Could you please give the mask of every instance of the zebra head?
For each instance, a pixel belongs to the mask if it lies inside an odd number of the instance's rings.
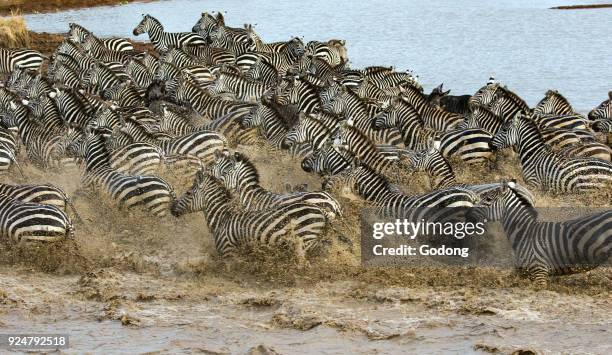
[[[480,195],[480,201],[477,207],[468,213],[468,217],[473,220],[475,216],[479,220],[497,221],[501,220],[509,214],[513,214],[519,211],[526,211],[532,218],[537,218],[537,214],[529,195],[525,195],[525,190],[518,185],[514,179],[510,181],[502,181],[499,187],[486,191]]]
[[[215,162],[210,167],[210,174],[216,178],[222,180],[230,170],[235,166],[236,160],[234,156],[226,149],[215,151]]]
[[[385,105],[381,112],[374,116],[372,120],[372,128],[376,130],[381,130],[383,129],[397,127],[399,124],[399,117],[397,108],[398,108],[400,99],[396,98],[393,98],[388,105]]]
[[[207,202],[218,200],[226,201],[229,197],[229,192],[223,187],[219,181],[209,174],[200,170],[196,174],[194,182],[191,188],[180,197],[174,200],[171,206],[170,210],[173,216],[178,217],[185,214],[204,210],[208,213],[211,212],[206,209]]]
[[[90,36],[90,31],[79,25],[75,23],[69,23],[69,26],[68,39],[76,43],[83,43],[87,37],[89,34]]]
[[[600,105],[589,112],[588,117],[591,120],[612,119],[612,90],[608,94],[609,98],[605,101],[600,104]]]
[[[163,28],[160,22],[153,17],[149,15],[144,15],[143,13],[143,17],[139,24],[134,28],[133,33],[134,36],[137,36],[141,34],[149,32],[153,29],[157,29],[163,31]]]
[[[173,202],[170,209],[173,216],[178,217],[184,214],[200,211],[204,209],[204,194],[210,179],[213,179],[210,175],[203,173],[200,169],[196,174],[194,182],[191,188],[180,197]]]
[[[481,106],[488,107],[497,97],[499,92],[500,86],[498,83],[491,83],[493,84],[488,84],[479,89],[475,94],[470,97],[468,104],[470,107],[474,107]]]
[[[296,144],[304,143],[308,141],[309,131],[314,127],[315,123],[315,119],[308,115],[300,111],[299,116],[298,123],[292,127],[286,136],[282,143],[281,147],[284,149],[288,149]]]
[[[492,143],[493,147],[497,149],[502,149],[506,148],[511,147],[517,144],[519,139],[519,128],[523,117],[521,113],[517,113],[517,115],[512,119],[505,122],[497,133],[493,138]]]
[[[266,106],[263,102],[259,102],[256,106],[252,107],[248,113],[239,122],[240,126],[244,129],[248,129],[256,127],[263,125],[266,116],[266,112],[269,112],[271,109]]]
[[[74,133],[70,135],[65,135],[65,142],[64,140],[65,148],[65,152],[68,157],[73,158],[85,158],[87,150],[88,144],[88,140],[89,136],[93,136],[93,133],[89,132],[86,134],[77,134],[79,131],[73,130]]]
[[[192,28],[192,32],[197,33],[203,37],[208,40],[211,33],[218,25],[217,19],[207,12],[203,12],[200,18]]]
[[[351,162],[347,156],[347,154],[339,151],[333,146],[331,141],[327,140],[320,149],[316,150],[312,153],[304,158],[301,164],[302,170],[319,174],[320,175],[335,175],[345,170],[351,166]]]

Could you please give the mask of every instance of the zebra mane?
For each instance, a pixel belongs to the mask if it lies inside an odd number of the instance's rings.
[[[525,111],[530,112],[531,110],[526,102],[519,96],[515,93],[504,86],[499,86],[498,89],[499,91],[500,89],[503,94],[503,95],[511,100]]]
[[[551,99],[552,97],[556,97],[557,99],[562,101],[571,107],[571,106],[568,100],[562,94],[555,90],[548,90],[545,95],[547,98]]]

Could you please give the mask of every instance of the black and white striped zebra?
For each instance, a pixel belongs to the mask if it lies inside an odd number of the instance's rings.
[[[256,81],[252,81],[240,76],[229,73],[221,72],[213,84],[208,89],[211,93],[216,94],[227,92],[233,93],[238,100],[243,101],[256,102],[270,89],[265,85]]]
[[[330,40],[326,42],[312,41],[308,42],[305,48],[305,53],[312,56],[323,60],[332,66],[335,67],[348,61],[348,54],[345,45],[345,41],[341,40]]]
[[[120,207],[131,208],[137,206],[142,206],[151,213],[157,216],[162,216],[166,214],[175,196],[171,186],[162,179],[154,176],[138,175],[132,176],[113,169],[110,164],[110,156],[103,138],[99,135],[91,133],[72,142],[68,148],[68,153],[76,157],[85,158],[85,169],[82,182],[85,187],[102,188]]]
[[[295,245],[298,258],[303,262],[306,253],[319,245],[328,223],[324,211],[318,207],[310,204],[299,203],[279,206],[265,211],[252,211],[236,212],[232,205],[232,199],[230,193],[213,176],[199,172],[190,190],[174,202],[171,209],[172,214],[178,217],[186,213],[204,211],[208,226],[212,233],[217,251],[224,257],[235,256],[240,252],[240,248],[253,243],[273,246],[283,242]]]
[[[8,239],[10,243],[21,244],[25,244],[41,242],[57,242],[74,238],[74,228],[66,213],[55,206],[51,205],[28,202],[13,198],[0,193],[0,233],[2,237]]]
[[[215,151],[224,149],[227,145],[227,139],[217,132],[206,130],[201,130],[178,137],[165,140],[158,140],[140,125],[134,121],[128,120],[122,126],[121,131],[131,136],[134,142],[141,142],[148,143],[159,146],[162,150],[165,156],[187,156],[196,157],[206,164],[213,161]]]
[[[315,173],[321,176],[335,175],[351,167],[353,158],[350,153],[339,149],[328,141],[319,149],[314,151],[302,160],[301,166],[304,171]]]
[[[259,133],[271,146],[282,149],[289,148],[289,152],[293,155],[303,157],[312,152],[312,147],[308,144],[296,144],[288,147],[283,144],[292,124],[288,123],[273,105],[264,99],[260,102],[248,113],[244,116],[240,123],[243,129],[248,129],[257,128]]]
[[[554,90],[549,90],[545,93],[545,97],[534,107],[533,112],[534,115],[552,114],[563,115],[570,115],[575,113],[571,105],[565,97],[561,95],[558,91]]]
[[[513,120],[508,121],[493,139],[493,145],[499,148],[514,146],[519,155],[524,179],[527,183],[543,190],[555,192],[576,192],[600,189],[605,187],[612,182],[612,163],[598,159],[590,158],[568,158],[553,152],[542,140],[536,125],[518,114]]]
[[[342,214],[342,209],[338,202],[327,192],[297,192],[289,194],[279,194],[268,190],[261,186],[259,180],[259,174],[254,164],[244,155],[237,152],[232,154],[228,151],[218,151],[215,155],[215,162],[210,169],[214,177],[220,180],[227,189],[238,194],[242,205],[246,210],[259,211],[266,210],[281,205],[285,205],[299,203],[305,203],[315,205],[325,210],[330,220]]]
[[[125,67],[126,71],[126,74],[128,74],[136,86],[143,89],[151,85],[154,79],[154,74],[149,69],[142,61],[135,58],[131,58],[127,63]]]
[[[31,202],[46,205],[54,206],[67,213],[67,208],[71,203],[65,192],[59,187],[49,184],[37,184],[15,185],[0,183],[0,194],[10,198],[20,200],[24,202]]]
[[[402,147],[404,144],[401,133],[395,128],[374,129],[373,124],[373,117],[380,111],[377,107],[373,109],[369,106],[353,92],[347,89],[343,88],[340,92],[323,105],[323,109],[337,115],[342,115],[350,120],[352,124],[376,144],[382,144]]]
[[[31,69],[39,72],[45,57],[40,52],[28,49],[16,49],[0,48],[0,73],[10,74],[15,69]]]
[[[62,89],[57,89],[49,94],[49,97],[55,101],[56,105],[62,116],[63,121],[68,125],[74,127],[85,127],[91,119],[90,113],[93,111],[91,106],[87,107],[87,102],[81,97],[78,92],[72,90]]]
[[[262,83],[267,86],[276,87],[280,79],[278,71],[273,65],[264,60],[260,57],[258,57],[245,74],[245,78],[258,81]]]
[[[431,106],[424,94],[416,87],[409,85],[401,85],[401,98],[414,107],[419,114],[425,126],[440,131],[445,131],[453,128],[464,120],[461,115],[447,111],[438,107]]]
[[[31,112],[26,106],[19,102],[15,101],[10,103],[10,109],[6,116],[2,121],[4,126],[11,127],[17,127],[21,140],[25,146],[27,155],[30,160],[41,167],[47,167],[55,165],[61,165],[62,156],[59,148],[59,144],[62,137],[58,131],[51,130],[38,124],[31,116]]]
[[[170,93],[171,96],[179,102],[187,104],[193,109],[201,115],[207,117],[212,120],[226,115],[231,112],[247,112],[253,107],[252,104],[231,102],[211,95],[194,84],[188,81],[181,79],[174,79],[176,87]]]
[[[608,94],[608,99],[604,101],[599,105],[595,108],[589,112],[588,117],[589,119],[594,121],[599,120],[612,120],[612,90]]]
[[[539,287],[547,285],[550,276],[561,275],[590,270],[606,262],[612,253],[612,211],[606,211],[563,222],[546,222],[538,221],[537,213],[531,204],[527,202],[515,191],[513,182],[508,182],[498,189],[488,192],[484,195],[481,203],[484,207],[477,211],[489,220],[501,222],[515,255],[515,266],[534,280]]]
[[[106,48],[112,51],[121,52],[130,52],[134,51],[134,47],[130,41],[126,39],[122,38],[107,38],[102,40],[102,42]],[[75,23],[69,23],[69,31],[68,35],[71,40],[77,43],[83,43],[88,36],[94,36],[91,32],[82,26]]]
[[[397,186],[391,184],[387,178],[371,169],[366,165],[359,165],[331,177],[323,183],[324,190],[330,191],[347,191],[374,205],[378,214],[395,218],[405,217],[415,209],[430,208],[440,209],[460,207],[472,207],[480,201],[479,195],[472,191],[458,187],[436,190],[423,195],[411,196],[402,193]],[[440,210],[441,216],[434,211],[429,211],[435,214],[431,218],[439,218],[455,213],[447,209],[447,211]]]
[[[156,50],[161,53],[164,53],[173,48],[181,48],[188,45],[202,45],[206,44],[206,39],[197,34],[189,32],[179,32],[177,33],[165,32],[163,27],[159,21],[150,15],[143,15],[143,18],[139,24],[133,29],[133,34],[137,36],[143,33],[147,33]]]
[[[288,132],[282,146],[289,147],[298,144],[309,143],[314,150],[318,150],[323,146],[325,142],[331,138],[333,131],[322,121],[312,115],[301,114],[298,123]]]

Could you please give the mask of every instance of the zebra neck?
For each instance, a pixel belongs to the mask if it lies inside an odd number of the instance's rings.
[[[538,223],[529,211],[527,207],[520,205],[516,205],[512,206],[506,206],[502,222],[503,227],[509,241],[514,250],[525,238],[531,238],[536,237],[530,234],[530,230]]]
[[[532,123],[524,122],[522,128],[518,130],[518,135],[517,150],[523,167],[525,167],[526,163],[532,158],[549,152],[549,149],[542,140],[538,130]]]

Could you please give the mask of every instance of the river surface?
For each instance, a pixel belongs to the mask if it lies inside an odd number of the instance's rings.
[[[384,0],[361,2],[346,0],[275,1],[263,0],[170,0],[109,7],[100,7],[46,14],[26,15],[28,26],[34,31],[65,32],[69,22],[78,22],[101,36],[129,36],[144,12],[160,19],[168,31],[189,31],[204,11],[224,11],[227,25],[238,27],[246,23],[256,24],[257,32],[267,41],[278,41],[301,35],[306,40],[346,39],[352,66],[393,65],[399,70],[410,69],[417,73],[427,90],[442,82],[456,94],[474,93],[492,75],[525,98],[530,105],[535,105],[547,89],[557,89],[568,98],[577,111],[586,112],[607,98],[607,92],[612,89],[612,42],[609,29],[612,9],[575,10],[570,11],[550,10],[551,6],[588,3],[604,3],[608,1],[463,0],[442,0],[431,2],[412,0]]]

